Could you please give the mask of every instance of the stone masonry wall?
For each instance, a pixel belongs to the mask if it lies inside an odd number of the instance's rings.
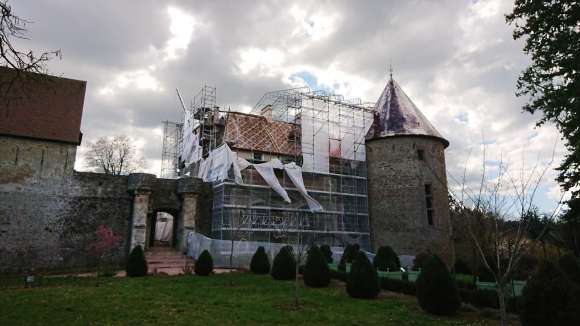
[[[367,141],[368,195],[372,246],[375,251],[381,246],[390,245],[398,254],[415,255],[425,250],[438,254],[450,267],[453,262],[454,253],[451,238],[451,228],[449,214],[447,185],[445,167],[444,147],[441,141],[425,137],[386,137]],[[433,195],[434,225],[428,224],[425,190],[426,183],[431,185]],[[419,159],[417,150],[424,150],[424,160]]]
[[[115,234],[121,236],[121,240],[112,257],[112,262],[121,263],[126,255],[129,221],[132,199],[127,190],[127,177],[106,175],[95,173],[80,173],[73,170],[77,145],[64,143],[5,136],[0,136],[0,272],[15,272],[33,269],[64,269],[94,265],[96,260],[87,253],[88,245],[94,241],[96,229],[103,224],[112,229]]]

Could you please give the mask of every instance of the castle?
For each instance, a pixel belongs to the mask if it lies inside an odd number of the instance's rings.
[[[33,74],[24,74],[11,92],[17,94],[14,99],[0,103],[0,231],[0,271],[20,271],[32,268],[53,269],[87,266],[93,263],[85,251],[99,225],[107,225],[124,240],[113,256],[115,261],[122,262],[130,248],[140,244],[146,248],[154,245],[155,229],[158,213],[172,214],[174,221],[172,243],[178,251],[185,252],[187,236],[192,230],[214,239],[286,242],[297,236],[303,237],[303,243],[325,243],[335,247],[358,242],[365,250],[374,251],[385,244],[391,246],[401,255],[414,255],[425,250],[437,253],[450,265],[454,259],[448,205],[444,150],[449,144],[434,128],[391,77],[375,105],[346,100],[339,96],[302,88],[266,93],[250,113],[219,110],[211,96],[211,89],[206,88],[194,107],[186,109],[181,139],[182,149],[175,162],[178,178],[159,178],[150,174],[136,173],[125,177],[73,171],[76,148],[81,142],[80,122],[86,82],[47,76],[48,82],[35,83]],[[13,73],[8,68],[0,68],[0,84]]]

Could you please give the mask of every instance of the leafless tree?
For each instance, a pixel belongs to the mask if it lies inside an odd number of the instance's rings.
[[[467,232],[472,240],[482,264],[493,276],[497,284],[497,292],[500,308],[501,324],[505,326],[507,321],[506,304],[506,294],[512,274],[518,266],[526,248],[530,244],[529,231],[530,227],[529,218],[531,212],[535,209],[534,200],[538,189],[546,173],[550,169],[554,154],[551,161],[542,168],[538,163],[529,170],[525,170],[525,159],[522,163],[519,173],[513,173],[507,163],[500,159],[497,172],[492,175],[488,170],[488,162],[486,158],[486,146],[484,145],[481,177],[477,185],[471,189],[466,185],[465,171],[461,185],[460,195],[455,195],[455,218],[462,219],[460,225],[464,226],[465,230],[458,230]],[[554,217],[562,203],[561,199],[550,218]]]
[[[144,167],[144,160],[139,154],[132,140],[126,136],[117,136],[113,137],[101,137],[96,141],[88,144],[88,152],[86,155],[87,165],[94,170],[108,174],[117,175],[122,175],[132,173],[139,169]]]
[[[14,40],[20,40],[27,39],[26,35],[27,31],[26,27],[31,21],[15,15],[7,0],[0,0],[0,65],[14,69],[17,73],[7,81],[3,80],[0,88],[2,97],[6,98],[16,81],[20,77],[20,73],[27,72],[46,74],[47,72],[46,62],[55,57],[61,58],[61,51],[57,50],[44,52],[39,55],[35,55],[31,50],[23,52],[15,47]]]

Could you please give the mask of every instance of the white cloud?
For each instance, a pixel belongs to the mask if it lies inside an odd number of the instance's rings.
[[[168,40],[164,49],[165,55],[164,60],[173,60],[183,56],[189,45],[192,39],[193,35],[195,22],[194,17],[175,7],[169,7],[167,10],[171,21],[170,30],[172,37]]]
[[[250,72],[257,77],[262,77],[273,76],[280,68],[284,61],[285,55],[281,50],[273,48],[262,49],[253,47],[242,49],[239,52],[239,57],[237,67],[242,74],[249,74]]]

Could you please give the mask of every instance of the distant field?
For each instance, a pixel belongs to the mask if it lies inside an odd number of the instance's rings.
[[[50,286],[27,289],[0,289],[0,325],[87,325],[92,324],[123,325],[170,325],[236,325],[241,324],[300,325],[311,324],[334,325],[496,325],[495,320],[479,320],[479,314],[463,312],[453,318],[440,318],[423,313],[416,302],[416,298],[382,291],[378,300],[361,300],[348,297],[341,282],[333,281],[329,288],[319,289],[304,288],[301,282],[299,292],[301,306],[297,310],[293,304],[293,281],[273,281],[270,276],[260,276],[244,273],[214,275],[209,277],[188,276],[133,278],[103,278],[99,287],[86,280],[77,281],[73,279]]]

